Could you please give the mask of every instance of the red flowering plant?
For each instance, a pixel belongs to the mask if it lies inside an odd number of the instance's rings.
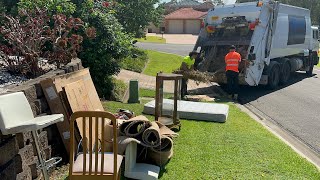
[[[19,16],[15,17],[4,15],[5,20],[4,25],[0,28],[0,32],[4,37],[6,44],[0,45],[0,55],[4,60],[6,68],[7,68],[9,72],[23,74],[32,77],[38,76],[46,72],[48,69],[44,68],[49,64],[53,64],[59,68],[63,64],[70,63],[71,59],[76,57],[78,52],[81,50],[82,36],[78,35],[85,31],[89,38],[93,38],[95,35],[95,29],[91,28],[86,29],[83,22],[78,18],[68,18],[62,14],[57,14],[50,17],[47,14],[46,10],[37,9],[31,11],[20,9]]]

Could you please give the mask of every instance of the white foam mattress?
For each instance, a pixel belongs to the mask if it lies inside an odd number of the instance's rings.
[[[179,118],[183,119],[196,120],[204,121],[217,122],[225,122],[227,119],[229,110],[229,106],[224,104],[210,103],[195,102],[187,101],[178,101],[178,110]],[[173,105],[173,100],[168,99],[164,99],[163,102],[163,115],[172,115]],[[149,102],[144,105],[144,111],[143,111],[145,114],[154,115],[155,109],[155,100],[152,100],[154,101]]]

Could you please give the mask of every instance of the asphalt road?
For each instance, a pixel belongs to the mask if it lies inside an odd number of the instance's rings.
[[[245,86],[241,87],[240,98],[240,102],[244,104],[248,104],[256,110],[265,118],[273,122],[300,140],[320,155],[320,70],[316,69],[313,77],[308,77],[302,72],[297,72],[292,74],[292,77],[288,85],[280,87],[274,91],[267,90],[263,87],[253,87]],[[193,45],[182,45],[162,44],[138,43],[137,46],[146,49],[155,50],[185,56],[193,49]]]

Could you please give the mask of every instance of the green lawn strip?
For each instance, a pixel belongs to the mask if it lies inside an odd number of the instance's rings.
[[[318,65],[317,63],[317,67],[320,67],[320,62]]]
[[[301,157],[288,146],[235,106],[230,103],[230,111],[228,119],[226,123],[219,123],[192,121],[182,120],[182,128],[179,133],[179,137],[175,139],[174,156],[162,172],[161,179],[262,179],[320,179],[320,172],[310,163]],[[115,112],[120,108],[128,109],[134,111],[138,116],[143,110],[143,104],[126,104],[111,101],[102,103],[108,111]],[[155,117],[147,115],[151,121]]]
[[[166,39],[158,36],[147,36],[144,38],[137,38],[135,39],[139,42],[143,42],[158,43],[166,43]]]
[[[145,97],[154,98],[155,96],[155,92],[154,90],[146,89],[140,89],[139,92],[140,97]],[[173,97],[175,95],[172,93],[164,93],[164,98],[168,99]]]
[[[171,72],[179,68],[182,62],[183,58],[180,56],[175,55],[171,54],[163,53],[155,51],[148,50],[147,53],[148,53],[149,61],[143,73],[144,74],[152,76],[156,76],[157,72],[161,72],[160,71],[167,73],[173,73]]]

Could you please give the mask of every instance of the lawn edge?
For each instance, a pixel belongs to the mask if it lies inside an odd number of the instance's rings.
[[[253,119],[264,127],[270,132],[277,137],[286,144],[293,150],[301,156],[311,163],[320,171],[320,157],[319,157],[317,152],[316,152],[304,143],[299,139],[286,130],[280,127],[279,126],[263,117],[264,116],[257,112],[253,106],[247,105],[243,105],[236,103],[235,102],[236,107],[240,108],[239,109],[247,114]]]

